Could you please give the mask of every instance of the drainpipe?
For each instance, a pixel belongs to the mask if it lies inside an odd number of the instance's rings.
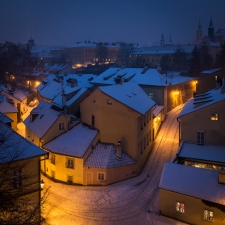
[[[179,147],[180,145],[180,121],[178,117],[177,120],[179,124]]]

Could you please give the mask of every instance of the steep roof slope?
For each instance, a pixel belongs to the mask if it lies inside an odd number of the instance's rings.
[[[51,108],[52,104],[42,100],[37,107],[32,110],[29,116],[25,119],[24,123],[37,137],[42,138],[45,134],[58,118],[59,117],[61,113],[56,111]],[[37,116],[32,122],[31,119],[32,114],[36,114]]]
[[[126,82],[128,83],[117,84],[119,85],[104,86],[98,87],[100,90],[102,92],[118,101],[127,106],[142,114],[144,114],[149,110],[156,104],[152,99],[147,96],[145,92],[141,89],[139,85],[133,82]]]

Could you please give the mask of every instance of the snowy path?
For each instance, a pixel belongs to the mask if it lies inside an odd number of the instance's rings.
[[[148,224],[154,224],[165,225],[169,224],[174,225],[183,223],[158,215],[159,199],[159,191],[158,187],[164,163],[171,160],[176,154],[178,147],[178,123],[176,119],[180,111],[181,105],[168,113],[166,121],[164,122],[156,139],[150,156],[141,174],[137,177],[108,186],[104,187],[96,187],[72,186],[53,182],[47,178],[43,177],[47,187],[51,186],[50,191],[50,195],[47,201],[46,208],[44,214],[46,217],[46,224],[50,224],[54,225],[61,224],[68,225],[66,224],[106,225],[123,224],[121,225],[139,224],[143,225]]]

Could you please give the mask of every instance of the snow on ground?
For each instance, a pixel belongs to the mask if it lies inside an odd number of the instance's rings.
[[[149,224],[170,225],[180,225],[184,223],[159,215],[159,191],[158,187],[164,163],[171,160],[175,155],[178,147],[178,123],[176,119],[181,107],[181,106],[168,113],[167,119],[163,124],[161,129],[154,143],[155,143],[150,156],[140,175],[136,177],[107,186],[82,186],[68,185],[54,182],[42,175],[42,177],[45,183],[45,191],[49,186],[49,196],[45,205],[45,209],[43,212],[44,217],[46,217],[46,224],[65,224],[63,225],[72,224],[99,225],[109,225],[120,224],[124,225],[137,224],[145,225]]]
[[[176,118],[182,107],[180,106],[168,113],[166,121],[163,124],[154,142],[154,146],[147,162],[140,175],[136,177],[107,186],[82,186],[68,185],[54,182],[42,175],[45,185],[44,191],[48,189],[49,196],[44,206],[43,215],[46,219],[45,225],[58,224],[71,225],[115,225],[119,224],[124,225],[143,225],[147,224],[166,225],[184,225],[184,223],[159,215],[159,191],[158,187],[164,163],[171,160],[175,155],[178,147],[178,125]],[[25,136],[25,127],[22,121],[18,126],[18,133]],[[27,112],[22,116],[23,120],[28,116],[33,107],[29,107]]]

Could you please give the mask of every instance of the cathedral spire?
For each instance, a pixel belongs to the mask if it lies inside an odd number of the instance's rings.
[[[212,15],[211,18],[208,28],[208,35],[210,38],[214,38],[214,28],[212,20]]]
[[[162,29],[161,41],[160,42],[161,46],[165,45],[164,44],[164,36],[163,31]]]

